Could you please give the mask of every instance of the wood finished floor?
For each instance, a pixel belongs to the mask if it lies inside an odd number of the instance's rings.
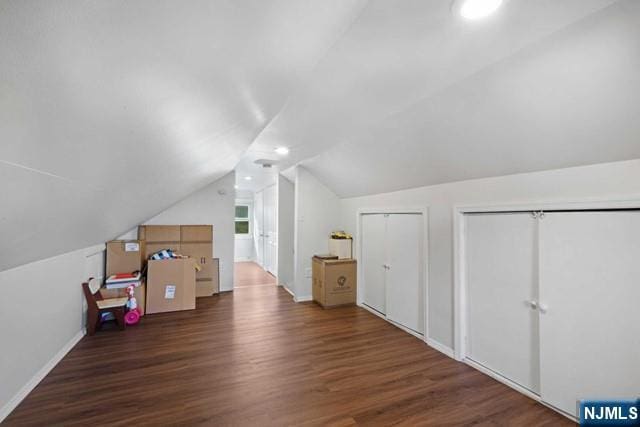
[[[421,341],[360,308],[347,307],[325,310],[312,303],[294,303],[287,292],[275,285],[238,288],[234,292],[197,300],[197,310],[144,316],[141,324],[123,331],[108,330],[84,337],[5,421],[7,425],[79,425],[176,425],[245,426],[328,425],[332,426],[369,425],[495,425],[548,426],[571,425],[565,418],[473,369],[455,361],[428,347]]]
[[[236,262],[234,265],[234,288],[253,286],[275,285],[277,282],[275,277],[263,269],[255,262]]]

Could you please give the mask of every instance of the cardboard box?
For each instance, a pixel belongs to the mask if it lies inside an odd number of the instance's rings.
[[[143,240],[147,242],[154,243],[180,242],[181,238],[181,230],[179,225],[142,225],[138,227],[138,239]]]
[[[330,254],[338,256],[339,259],[349,259],[353,258],[352,253],[352,239],[329,239],[329,252]]]
[[[323,307],[330,307],[349,304],[355,304],[356,300],[357,284],[357,267],[356,260],[324,259],[317,257],[313,257],[312,262],[312,287],[313,299]]]
[[[180,240],[181,242],[202,243],[212,243],[213,239],[213,227],[210,225],[181,225],[180,228],[180,234],[181,232]]]
[[[213,255],[213,245],[210,243],[180,243],[180,253],[193,259],[202,269],[196,273],[196,279],[211,279],[213,275],[213,267],[212,263]]]
[[[144,280],[140,286],[135,288],[135,297],[137,301],[141,314],[144,315],[146,311],[146,285]],[[111,289],[101,288],[100,293],[104,299],[110,298],[114,298],[127,297],[126,288],[116,289]]]
[[[195,297],[196,291],[195,286],[195,271],[193,259],[172,259],[170,260],[158,260],[148,261],[146,310],[147,314],[156,313],[195,309]]]
[[[119,273],[131,273],[135,271],[141,271],[143,266],[143,262],[145,258],[145,252],[144,243],[137,240],[118,240],[114,241],[110,241],[106,243],[106,277]]]
[[[212,277],[208,278],[200,279],[196,278],[196,297],[204,297],[219,293],[219,258],[213,258],[211,263]]]

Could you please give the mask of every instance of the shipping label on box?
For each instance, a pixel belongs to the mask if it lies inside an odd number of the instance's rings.
[[[139,252],[140,250],[140,244],[137,242],[126,242],[125,245],[125,252]]]
[[[174,299],[175,297],[176,286],[174,285],[166,285],[165,288],[165,299]]]

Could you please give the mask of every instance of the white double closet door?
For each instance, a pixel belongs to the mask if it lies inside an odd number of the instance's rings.
[[[420,334],[424,334],[424,299],[422,257],[423,259],[423,218],[421,214],[364,214],[362,218],[361,252],[363,303],[383,315],[390,320]]]
[[[535,217],[530,213],[474,214],[466,215],[467,358],[540,396],[541,400],[568,414],[577,416],[577,400],[584,399],[636,398],[640,390],[640,228],[640,211],[576,211],[572,212],[551,212]]]

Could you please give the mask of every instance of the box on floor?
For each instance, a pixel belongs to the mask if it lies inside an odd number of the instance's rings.
[[[149,260],[147,264],[147,289],[146,310],[147,314],[195,309],[196,285],[195,277],[196,271],[194,261],[190,259],[168,259],[166,260]]]

